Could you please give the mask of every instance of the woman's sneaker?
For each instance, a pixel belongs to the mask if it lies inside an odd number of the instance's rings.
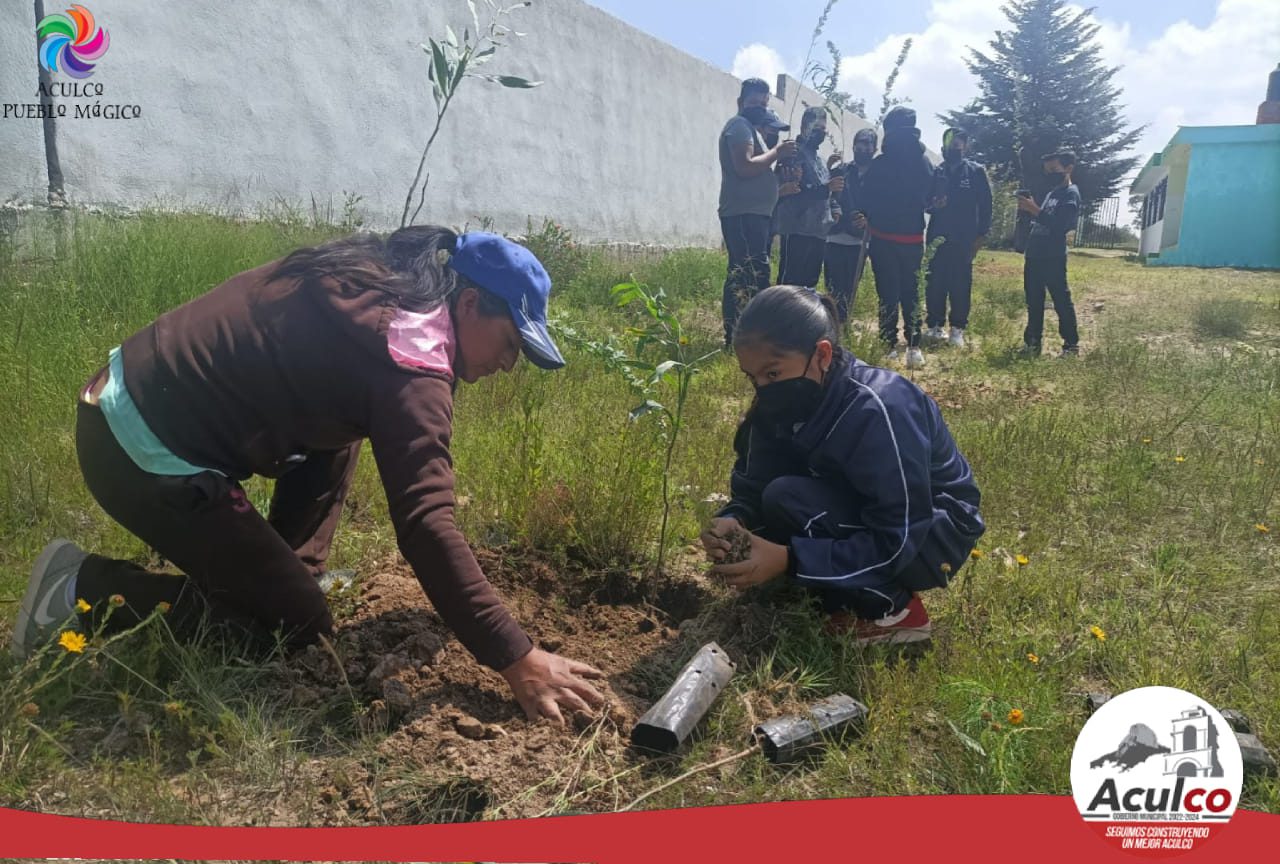
[[[855,643],[864,645],[881,644],[908,644],[931,640],[931,621],[918,595],[913,595],[909,603],[899,611],[883,618],[874,620],[858,618],[849,612],[843,611],[831,614],[826,629],[833,634],[842,634],[852,631]]]
[[[18,608],[10,649],[14,657],[21,660],[30,655],[58,626],[67,622],[75,612],[75,589],[77,573],[88,554],[69,540],[58,538],[47,545],[34,564],[26,592]]]
[[[926,362],[925,357],[920,348],[913,347],[908,349],[906,357],[906,367],[909,369],[919,369],[924,367]]]
[[[964,333],[963,328],[955,327],[950,328],[949,343],[953,348],[962,349],[965,347]]]

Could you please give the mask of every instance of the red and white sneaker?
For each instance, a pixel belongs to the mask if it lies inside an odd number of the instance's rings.
[[[853,631],[855,643],[863,645],[882,644],[908,644],[931,640],[932,626],[928,615],[918,595],[914,594],[907,606],[895,613],[880,619],[862,619],[845,610],[831,614],[826,630],[836,636]]]

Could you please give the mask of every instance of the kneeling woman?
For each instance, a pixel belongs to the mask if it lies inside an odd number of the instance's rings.
[[[949,584],[986,528],[979,514],[979,490],[935,403],[915,385],[894,372],[862,363],[838,347],[837,315],[830,300],[802,287],[776,286],[759,293],[744,309],[735,331],[734,346],[739,364],[756,389],[755,399],[736,435],[730,502],[701,537],[708,554],[719,563],[712,570],[738,589],[786,578],[817,594],[831,618],[831,630],[848,631],[861,643],[904,643],[929,639],[932,624],[916,592]],[[751,531],[749,555],[741,562],[727,562],[736,531]]]
[[[436,609],[475,658],[503,674],[527,715],[561,718],[560,709],[581,710],[602,700],[586,679],[601,674],[589,666],[536,649],[489,584],[455,523],[451,447],[453,392],[459,379],[469,383],[514,366],[522,350],[537,365],[551,370],[564,364],[545,327],[550,278],[532,252],[500,236],[418,225],[386,236],[359,235],[295,253],[232,278],[125,340],[80,393],[76,429],[78,458],[88,489],[109,515],[179,568],[186,577],[150,573],[128,562],[85,553],[66,540],[53,541],[37,561],[15,625],[13,652],[28,655],[85,600],[82,624],[95,627],[113,594],[126,599],[104,625],[113,629],[130,626],[164,603],[174,632],[189,637],[208,621],[269,640],[277,628],[295,645],[332,632],[333,620],[319,583],[364,438],[371,443],[400,548]],[[240,483],[254,474],[278,478],[266,519],[248,502]]]

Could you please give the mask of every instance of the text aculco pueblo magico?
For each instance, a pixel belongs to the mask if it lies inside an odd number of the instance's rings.
[[[74,119],[97,119],[118,120],[139,119],[142,114],[141,106],[132,104],[104,103],[101,99],[105,92],[104,84],[96,82],[54,82],[47,84],[41,82],[35,96],[36,100],[57,98],[68,99],[93,99],[93,102],[77,102],[69,113],[67,104],[34,102],[30,103],[3,103],[0,107],[0,119],[25,119],[64,118],[71,115]]]

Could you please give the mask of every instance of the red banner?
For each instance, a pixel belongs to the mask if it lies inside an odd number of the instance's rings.
[[[1027,795],[839,799],[443,825],[347,828],[252,828],[184,826],[112,822],[0,809],[0,855],[7,857],[333,860],[460,861],[526,862],[535,861],[652,864],[656,862],[771,862],[866,860],[877,855],[902,864],[932,858],[948,861],[976,858],[1022,862],[1135,861],[1135,857],[1103,840],[1080,818],[1070,797]],[[1213,842],[1178,855],[1178,862],[1277,860],[1280,815],[1242,811],[1214,831]]]

